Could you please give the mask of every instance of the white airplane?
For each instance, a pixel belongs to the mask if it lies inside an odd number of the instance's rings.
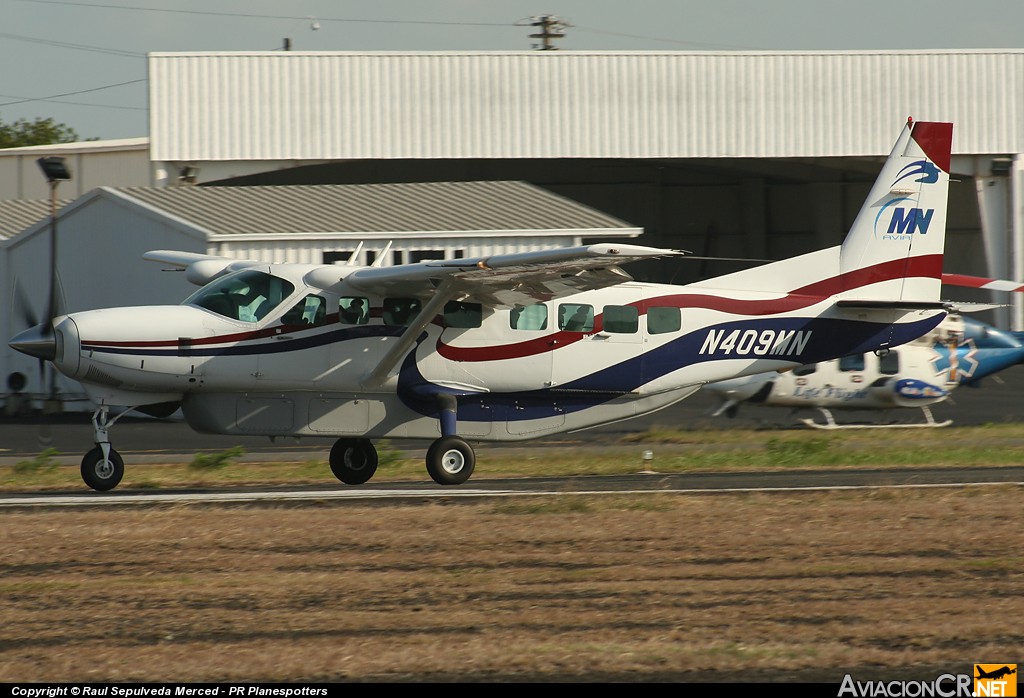
[[[370,439],[433,439],[426,457],[426,472],[440,485],[462,484],[474,472],[475,454],[468,441],[516,441],[623,420],[664,408],[687,397],[709,382],[792,367],[855,353],[887,350],[923,335],[943,320],[947,309],[939,299],[953,124],[907,121],[845,241],[839,246],[685,286],[637,283],[619,267],[626,262],[682,253],[672,250],[612,244],[393,266],[267,264],[172,251],[153,251],[144,257],[180,268],[200,289],[177,306],[109,308],[58,316],[11,339],[11,347],[53,363],[62,374],[79,381],[97,406],[93,416],[95,447],[82,458],[82,478],[94,490],[110,490],[122,479],[125,464],[109,442],[109,427],[130,409],[153,414],[181,409],[188,424],[204,434],[337,437],[329,458],[331,471],[346,484],[363,484],[375,473],[378,459]]]
[[[793,370],[740,377],[706,385],[703,389],[717,397],[721,403],[711,414],[735,416],[741,404],[791,408],[795,412],[813,408],[823,415],[823,423],[804,417],[801,423],[821,429],[937,427],[950,425],[953,420],[935,421],[929,406],[949,399],[958,386],[975,385],[983,378],[1024,361],[1024,342],[1014,333],[1001,331],[980,321],[957,314],[950,314],[934,329],[922,337],[886,352],[853,354],[842,358],[799,366]],[[902,408],[919,408],[925,421],[912,423],[838,423],[832,411],[887,411]]]

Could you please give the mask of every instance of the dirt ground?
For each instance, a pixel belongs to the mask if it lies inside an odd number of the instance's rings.
[[[970,673],[972,663],[1020,662],[1024,639],[1024,541],[1020,533],[1020,488],[1009,487],[756,495],[643,495],[377,505],[350,502],[297,507],[181,505],[169,508],[9,511],[0,514],[0,682],[59,681],[231,682],[235,681],[448,682],[582,681],[711,682],[775,681],[839,683],[847,672],[855,679],[934,679],[941,673]]]

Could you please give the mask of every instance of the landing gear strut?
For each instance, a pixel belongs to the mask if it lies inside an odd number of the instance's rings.
[[[475,468],[475,454],[473,448],[464,440],[456,435],[457,429],[457,421],[458,401],[455,395],[442,393],[437,396],[442,437],[434,441],[428,450],[426,457],[427,472],[436,483],[442,485],[459,485],[468,480]]]
[[[86,485],[97,491],[108,491],[117,486],[125,473],[123,459],[111,446],[109,439],[109,429],[127,410],[109,420],[109,406],[101,405],[93,412],[92,421],[96,446],[84,455],[81,464],[81,475]]]

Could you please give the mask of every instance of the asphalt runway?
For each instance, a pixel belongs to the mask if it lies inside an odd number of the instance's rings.
[[[197,434],[182,422],[126,416],[115,424],[110,433],[112,442],[128,463],[167,462],[168,458],[187,458],[200,451],[218,451],[241,445],[251,457],[259,453],[268,459],[277,454],[305,453],[312,457],[326,457],[334,440],[330,438],[282,438],[272,441],[268,437],[211,435]],[[654,425],[682,429],[748,428],[765,429],[809,429],[798,422],[797,417],[820,417],[811,409],[795,414],[791,409],[744,405],[735,418],[709,416],[718,403],[715,398],[699,392],[694,396],[661,411],[633,419],[574,433],[559,434],[531,441],[479,444],[477,448],[528,448],[532,446],[605,447],[627,434],[646,431]],[[76,463],[93,444],[93,433],[88,414],[79,412],[46,418],[34,417],[0,417],[0,464],[16,462],[49,446],[60,454],[57,459]],[[979,388],[963,387],[954,392],[951,399],[931,407],[936,420],[953,419],[954,426],[963,426],[1024,421],[1024,367],[1016,366],[984,380]],[[911,422],[921,421],[920,410],[893,410],[888,414],[868,412],[834,413],[838,422],[846,422],[884,419]],[[412,451],[425,450],[428,442],[391,441],[394,447]]]
[[[78,507],[186,504],[241,505],[257,503],[296,506],[322,506],[328,503],[375,500],[387,505],[405,501],[460,500],[502,497],[620,494],[658,494],[759,493],[894,488],[983,487],[1013,485],[1024,486],[1024,466],[964,467],[939,468],[812,470],[778,472],[676,473],[645,472],[627,475],[517,478],[477,478],[463,486],[453,488],[419,482],[388,482],[360,487],[339,486],[326,489],[320,486],[265,487],[241,486],[225,490],[221,488],[159,491],[125,490],[97,493],[91,491],[11,493],[0,496],[0,509],[36,507]]]

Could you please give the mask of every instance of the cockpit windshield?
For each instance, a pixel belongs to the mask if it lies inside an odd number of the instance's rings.
[[[182,304],[198,306],[234,320],[255,323],[269,314],[294,292],[294,285],[286,280],[260,271],[250,269],[237,272],[211,282],[185,300]]]

